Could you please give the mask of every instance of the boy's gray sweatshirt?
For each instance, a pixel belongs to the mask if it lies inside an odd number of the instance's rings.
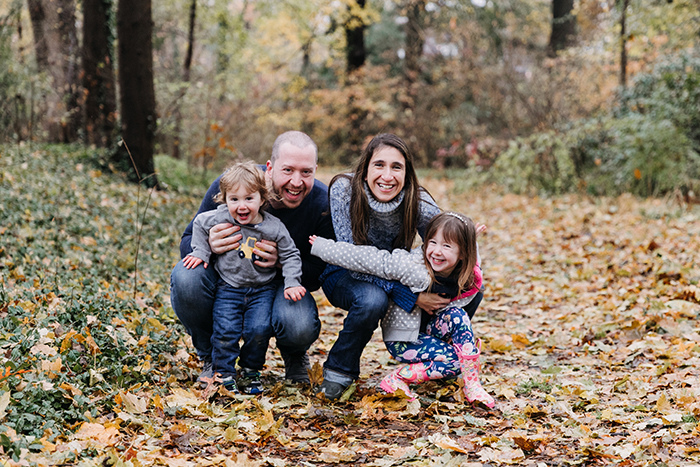
[[[431,281],[421,253],[412,253],[402,249],[396,249],[392,252],[380,249],[370,245],[356,245],[344,242],[339,242],[318,237],[314,242],[311,249],[311,253],[319,257],[330,264],[334,264],[350,270],[373,275],[388,280],[395,280],[411,288],[414,293],[426,291],[430,285]],[[416,305],[409,314],[391,300],[387,312],[381,323],[384,342],[415,342],[419,336],[422,310]],[[448,307],[462,307],[471,302],[475,295],[461,297],[450,302]]]
[[[253,225],[249,224],[243,225],[236,222],[230,214],[226,205],[222,204],[218,206],[216,210],[203,212],[196,216],[193,226],[191,254],[209,264],[211,253],[208,238],[210,229],[217,224],[230,223],[241,227],[242,238],[238,249],[230,251],[218,256],[215,265],[216,270],[224,281],[236,288],[257,287],[267,284],[275,278],[277,268],[273,267],[262,267],[255,265],[252,252],[256,242],[264,239],[276,242],[279,261],[282,266],[285,288],[301,286],[302,267],[300,254],[283,223],[279,219],[264,211],[259,212],[264,217],[261,223]]]

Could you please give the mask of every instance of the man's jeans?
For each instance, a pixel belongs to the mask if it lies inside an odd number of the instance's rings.
[[[173,269],[171,277],[171,304],[176,314],[190,336],[200,359],[210,361],[212,353],[211,339],[213,330],[212,315],[217,283],[220,277],[211,264],[206,269],[201,265],[193,269],[186,269],[180,260]],[[272,311],[271,322],[278,349],[285,355],[296,357],[303,355],[319,336],[321,325],[315,300],[308,291],[301,300],[294,302],[284,298],[284,287],[282,281],[273,281],[277,289]]]
[[[344,321],[343,328],[339,333],[336,341],[329,353],[324,366],[324,379],[347,386],[360,375],[360,358],[367,344],[371,339],[374,331],[387,311],[389,300],[385,291],[373,284],[352,278],[350,273],[345,273],[336,283],[331,295],[328,299],[333,306],[347,310],[347,315]]]
[[[270,319],[272,307],[276,291],[275,285],[269,284],[259,287],[234,288],[223,280],[218,281],[213,310],[212,358],[214,371],[219,373],[223,376],[236,376],[236,363],[240,356],[239,366],[260,371],[264,366],[267,349],[272,333],[272,329]],[[243,337],[244,345],[239,348],[239,342]]]

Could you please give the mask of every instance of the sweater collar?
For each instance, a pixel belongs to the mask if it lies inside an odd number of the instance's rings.
[[[366,194],[370,208],[374,211],[381,213],[387,213],[395,211],[399,207],[403,200],[405,195],[405,191],[403,188],[401,191],[394,199],[388,202],[383,202],[379,201],[375,198],[368,185],[366,181],[362,183]]]

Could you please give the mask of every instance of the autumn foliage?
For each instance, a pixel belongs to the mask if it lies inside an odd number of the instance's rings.
[[[363,355],[361,377],[337,404],[319,400],[310,386],[283,382],[283,363],[272,343],[263,377],[267,390],[261,397],[237,396],[215,387],[199,388],[194,382],[200,368],[188,339],[169,306],[169,272],[178,257],[179,234],[194,213],[205,188],[181,187],[149,193],[101,170],[94,154],[54,147],[33,149],[2,148],[0,183],[2,224],[0,251],[0,347],[5,358],[0,371],[0,457],[6,465],[258,465],[504,465],[686,465],[698,462],[699,421],[700,293],[698,286],[699,212],[672,199],[641,201],[630,196],[594,200],[577,196],[542,198],[500,193],[495,186],[465,193],[437,172],[421,178],[443,208],[458,210],[489,226],[480,241],[486,286],[485,299],[474,319],[474,329],[484,342],[482,382],[498,402],[494,411],[463,404],[456,381],[434,382],[416,388],[421,398],[415,402],[379,394],[376,383],[394,366],[377,333]],[[323,325],[321,338],[311,347],[312,380],[319,382],[321,366],[345,315],[316,293]],[[138,269],[134,268],[136,236],[141,232]],[[161,167],[159,178],[168,184],[168,168]],[[326,182],[333,173],[320,174]]]

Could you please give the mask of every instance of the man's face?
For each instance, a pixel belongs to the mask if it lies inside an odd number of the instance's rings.
[[[289,143],[285,143],[280,147],[278,157],[274,165],[268,160],[266,175],[273,191],[278,199],[269,203],[275,208],[297,208],[313,187],[317,165],[315,151],[313,146],[308,146],[304,148],[299,148]]]

